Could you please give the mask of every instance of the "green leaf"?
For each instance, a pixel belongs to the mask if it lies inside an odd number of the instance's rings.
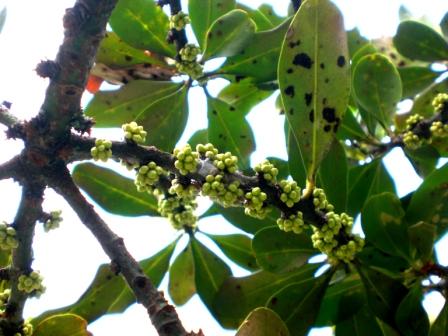
[[[250,155],[255,149],[255,142],[252,130],[244,115],[240,115],[233,106],[222,101],[209,96],[207,97],[208,119],[209,124],[208,131],[209,141],[212,143],[222,152],[230,151],[232,154],[237,156],[240,164],[240,168],[245,169],[250,166]]]
[[[257,262],[264,270],[275,273],[288,272],[302,266],[307,262],[310,257],[318,253],[313,247],[309,236],[304,233],[300,234],[296,234],[291,232],[285,232],[279,229],[278,226],[264,228],[257,232],[253,239],[252,246],[256,256]]]
[[[212,58],[233,56],[239,53],[253,36],[256,28],[254,23],[245,11],[239,9],[235,9],[225,14],[214,21],[207,32],[205,45],[202,60],[205,61]]]
[[[436,169],[440,156],[439,152],[431,145],[425,145],[413,150],[404,148],[404,152],[414,168],[417,173],[420,177],[425,178]]]
[[[292,335],[299,336],[306,335],[314,323],[317,317],[321,303],[331,277],[334,272],[330,271],[316,278],[309,279],[294,283],[289,285],[275,293],[267,302],[267,306],[276,312],[286,324]]]
[[[277,79],[277,65],[282,41],[289,25],[289,19],[277,27],[271,30],[255,33],[245,48],[241,51],[239,55],[233,56],[228,58],[218,71],[221,74],[230,74],[242,76],[252,77],[255,82],[265,82]]]
[[[440,27],[442,32],[447,39],[448,35],[448,11],[443,17],[440,23]]]
[[[252,20],[256,23],[257,31],[261,31],[268,30],[274,28],[282,23],[286,18],[278,16],[271,5],[264,3],[266,4],[262,4],[256,9],[246,6],[242,4],[237,4],[237,8],[241,9],[247,12]]]
[[[196,292],[195,279],[195,273],[194,262],[191,245],[189,244],[175,259],[169,270],[169,280],[168,289],[170,296],[175,304],[179,306],[187,303]]]
[[[245,320],[239,328],[235,336],[290,336],[288,329],[284,323],[278,315],[273,311],[265,307],[261,307],[254,310],[247,316]]]
[[[271,95],[273,91],[269,90],[262,90],[254,83],[250,79],[246,79],[238,82],[233,82],[228,85],[221,90],[218,96],[219,99],[227,103],[232,106],[237,110],[239,114],[246,116],[251,110],[255,106],[262,101],[267,98]]]
[[[230,277],[232,273],[228,265],[205,246],[195,239],[191,239],[190,242],[192,248],[194,261],[196,290],[200,297],[211,313],[216,314],[213,309],[213,303],[223,282]]]
[[[267,157],[266,159],[270,161],[278,170],[279,172],[277,176],[277,180],[285,179],[290,175],[289,172],[289,168],[288,161],[286,161],[282,159],[274,157]]]
[[[352,275],[342,280],[329,285],[321,304],[319,314],[316,320],[315,326],[322,326],[333,325],[350,318],[358,312],[365,303],[365,298],[364,289],[362,283],[357,275]]]
[[[384,273],[389,275],[394,278],[401,278],[404,271],[409,268],[409,264],[406,260],[401,257],[391,255],[373,246],[370,242],[366,242],[366,244],[363,249],[356,255],[358,260],[364,264],[368,265],[375,269],[380,270]]]
[[[396,104],[400,101],[402,94],[402,86],[400,76],[397,70],[390,60],[381,54],[377,53],[362,57],[359,61],[354,70],[353,77],[353,87],[355,99],[366,112],[371,115],[385,127],[390,123],[392,116],[395,111]]]
[[[298,143],[289,126],[289,122],[285,118],[285,127],[286,141],[288,153],[289,170],[292,177],[301,186],[305,185],[306,181],[306,167],[304,159]]]
[[[298,143],[307,171],[307,179],[313,184],[319,166],[330,147],[346,109],[350,90],[350,77],[347,36],[343,26],[342,15],[334,4],[328,0],[311,0],[304,2],[294,17],[283,44],[279,61],[278,73],[279,85],[285,110],[285,114],[291,127],[292,132]]]
[[[433,255],[433,250],[437,232],[437,228],[434,224],[430,224],[423,222],[419,222],[415,224],[408,227],[408,231],[412,248],[414,248],[416,254],[413,259],[419,260],[424,264],[429,261],[430,261]]]
[[[446,78],[439,82],[433,84],[426,89],[420,94],[417,97],[414,101],[410,114],[417,114],[421,115],[426,118],[434,115],[434,109],[432,105],[432,101],[439,93],[443,93],[448,91],[448,78]]]
[[[435,79],[439,77],[441,73],[434,71],[427,67],[422,67],[415,66],[411,67],[407,67],[397,68],[401,78],[403,89],[403,98],[408,98],[413,97],[425,89],[435,81]]]
[[[274,293],[290,284],[313,278],[313,274],[322,264],[307,264],[295,271],[281,274],[275,274],[263,271],[257,272],[248,276],[239,278],[231,277],[225,281],[219,291],[214,303],[214,309],[216,312],[216,316],[221,325],[226,328],[237,328],[243,321],[246,316],[254,309],[261,306],[264,306],[266,302]]]
[[[395,187],[392,179],[380,159],[377,159],[367,164],[353,167],[349,171],[349,181],[347,209],[349,214],[354,217],[361,211],[366,200],[372,196],[384,192],[395,192]]]
[[[368,55],[374,54],[378,52],[377,48],[372,44],[371,43],[367,43],[357,50],[357,52],[353,55],[352,60],[352,68],[354,69],[359,62],[362,58]]]
[[[368,43],[368,40],[361,35],[360,32],[358,28],[354,28],[351,30],[347,31],[347,36],[349,52],[351,59],[353,59],[353,57],[359,49],[363,47],[364,45]]]
[[[96,122],[96,127],[121,127],[122,124],[134,121],[143,127],[148,133],[146,140],[146,144],[157,146],[160,150],[171,151],[183,132],[188,118],[188,105],[186,100],[188,89],[186,85],[178,84],[170,82],[156,82],[145,80],[137,80],[129,83],[118,90],[102,92],[97,93],[86,109],[85,113],[89,116],[94,117]]]
[[[138,64],[149,64],[157,66],[168,66],[158,58],[149,56],[144,50],[134,48],[126,43],[113,32],[107,32],[100,44],[97,53],[95,61],[106,65],[110,67],[126,67]]]
[[[255,256],[254,252],[252,249],[252,241],[250,237],[241,234],[219,235],[206,234],[209,238],[213,240],[227,257],[234,262],[245,269],[253,271],[259,269]]]
[[[367,200],[361,214],[361,219],[362,227],[368,241],[380,249],[387,253],[409,259],[409,240],[406,223],[403,220],[405,213],[401,206],[400,200],[393,193],[385,192],[371,197]]]
[[[447,60],[448,58],[448,44],[443,37],[431,28],[426,25],[416,21],[407,20],[400,23],[398,27],[397,32],[393,40],[395,46],[402,55],[411,59],[414,59],[431,62]]]
[[[432,336],[447,335],[448,333],[448,301],[447,299],[443,308],[434,322],[431,327],[429,335]]]
[[[366,134],[357,120],[351,108],[348,108],[342,120],[341,126],[339,128],[337,135],[338,139],[343,140],[352,139],[359,140],[366,139],[367,135]]]
[[[266,218],[262,220],[252,217],[245,215],[244,209],[240,207],[236,207],[224,208],[220,206],[215,203],[207,212],[214,214],[220,214],[228,221],[233,225],[238,228],[248,233],[253,234],[266,227],[276,225],[276,220],[280,215],[279,211],[275,209],[268,214]]]
[[[445,233],[448,227],[448,182],[448,164],[445,165],[432,173],[426,178],[418,189],[414,193],[412,197],[406,213],[406,219],[410,224],[422,221],[437,226],[437,237],[439,237]]]
[[[408,292],[407,288],[400,282],[393,279],[383,273],[366,266],[361,265],[357,265],[357,269],[361,277],[366,291],[367,299],[371,311],[378,317],[393,327],[395,326],[395,320],[394,318],[396,310]]]
[[[369,311],[367,307],[365,307],[360,310],[354,315],[347,319],[336,324],[335,332],[335,336],[363,336],[367,335],[372,336],[384,336],[384,335],[374,315]]]
[[[188,144],[190,144],[192,148],[196,148],[196,145],[201,144],[207,144],[208,142],[208,129],[202,129],[197,131],[190,137],[189,141],[188,139]]]
[[[110,268],[110,263],[100,265],[94,279],[87,290],[81,296],[77,302],[65,307],[45,312],[33,320],[33,324],[37,325],[46,318],[55,314],[64,313],[72,313],[80,316],[90,323],[94,321],[105,314],[116,313],[121,313],[125,310],[132,304],[136,302],[134,295],[123,278]],[[158,287],[168,269],[170,259],[178,240],[177,239],[153,256],[143,260],[139,263],[142,270],[150,279],[153,285]]]
[[[158,209],[156,197],[147,193],[141,193],[137,191],[133,180],[122,176],[112,170],[94,165],[90,163],[80,163],[74,169],[72,176],[76,184],[82,189],[97,203],[104,209],[111,213],[126,216],[158,216],[157,207]]]
[[[423,294],[422,289],[420,284],[416,284],[411,288],[398,307],[395,317],[397,326],[404,336],[413,336],[428,335],[429,329],[429,319],[422,305]]]
[[[335,208],[338,213],[346,211],[347,201],[348,177],[348,165],[345,151],[339,140],[334,139],[326,156],[322,161],[318,173],[318,183],[325,191],[328,200]]]
[[[169,30],[169,22],[168,18],[161,8],[152,0],[120,0],[117,4],[110,18],[109,22],[114,32],[124,41],[128,44],[138,49],[148,50],[153,52],[172,57],[176,54],[175,48],[173,44],[168,44],[166,37]]]
[[[50,316],[38,324],[34,326],[33,335],[36,336],[87,336],[91,335],[87,330],[87,321],[81,317],[74,314],[59,314]]]
[[[0,34],[4,26],[6,19],[7,13],[7,9],[5,6],[0,12]]]
[[[199,44],[202,49],[204,48],[206,38],[206,34],[208,30],[214,21],[231,10],[235,9],[235,0],[188,0],[188,11],[191,21],[191,25],[194,33]]]

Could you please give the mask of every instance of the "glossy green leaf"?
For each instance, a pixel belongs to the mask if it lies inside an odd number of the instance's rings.
[[[364,165],[354,167],[349,170],[349,180],[347,210],[350,215],[354,216],[361,211],[366,200],[373,195],[383,192],[395,192],[395,187],[393,181],[382,162],[378,158],[369,163]]]
[[[422,305],[423,294],[420,284],[416,284],[411,288],[398,307],[395,317],[397,325],[402,334],[406,336],[414,336],[427,335],[429,331],[429,319]]]
[[[443,17],[441,20],[440,25],[441,30],[445,37],[446,38],[448,38],[448,11]]]
[[[318,185],[324,189],[328,200],[335,208],[338,213],[346,211],[347,201],[348,177],[348,165],[345,151],[339,140],[334,139],[326,156],[322,161],[318,173]]]
[[[249,167],[250,163],[249,156],[255,149],[255,142],[252,130],[244,115],[240,115],[233,106],[222,101],[211,97],[207,97],[208,119],[208,133],[209,141],[215,145],[221,152],[229,151],[238,157],[240,168],[245,169]]]
[[[366,266],[361,265],[357,265],[357,269],[360,275],[366,291],[367,299],[370,309],[374,314],[385,322],[392,326],[395,326],[395,320],[394,318],[396,310],[408,292],[407,288],[400,282],[391,278],[383,273]]]
[[[190,138],[188,141],[188,144],[190,144],[192,148],[196,148],[196,145],[199,144],[207,144],[208,142],[208,130],[206,129],[203,129],[196,131]]]
[[[201,299],[211,312],[215,314],[212,305],[219,290],[224,281],[232,275],[232,273],[228,265],[205,246],[196,239],[191,239],[190,242],[192,248],[194,261],[196,290]]]
[[[422,221],[433,224],[437,227],[437,236],[440,237],[448,229],[448,182],[448,164],[445,165],[432,173],[426,178],[418,189],[414,193],[412,197],[406,213],[406,219],[410,224]]]
[[[304,2],[294,17],[283,44],[279,61],[278,73],[279,85],[285,110],[285,114],[291,127],[292,132],[298,143],[307,172],[307,179],[314,183],[316,173],[320,164],[330,147],[347,107],[350,89],[350,77],[347,36],[343,26],[342,15],[334,4],[328,0],[310,0]]]
[[[275,293],[267,302],[267,306],[279,314],[279,315],[288,327],[292,336],[299,336],[306,335],[313,325],[318,315],[320,306],[329,282],[333,273],[334,272],[330,271],[316,278],[309,279],[294,283],[287,286]]]
[[[5,6],[0,12],[0,34],[4,26],[6,19],[7,13],[7,9]]]
[[[395,110],[396,104],[400,101],[402,94],[402,86],[400,76],[397,70],[390,60],[381,54],[377,53],[362,57],[354,69],[353,78],[353,89],[356,100],[364,110],[373,116],[377,120],[384,125],[388,125]]]
[[[431,327],[429,335],[432,336],[447,335],[448,333],[448,301],[447,299],[443,308],[434,322]]]
[[[287,327],[278,315],[273,311],[269,309],[264,307],[260,307],[251,312],[246,318],[242,324],[237,331],[236,336],[289,336],[290,334]]]
[[[400,23],[398,27],[397,32],[393,40],[395,46],[402,55],[411,59],[414,59],[431,62],[448,59],[448,42],[438,33],[428,26],[416,21],[407,20]]]
[[[282,42],[289,25],[289,19],[277,27],[271,30],[255,33],[244,49],[238,55],[228,58],[218,71],[218,73],[225,74],[230,74],[247,77],[252,77],[257,82],[264,82],[277,79],[277,64]]]
[[[321,304],[319,314],[315,323],[316,326],[323,326],[334,325],[352,317],[358,312],[365,303],[365,299],[364,288],[361,282],[358,275],[352,275],[342,280],[329,285]]]
[[[380,270],[394,278],[401,278],[402,274],[405,270],[409,268],[409,262],[401,257],[395,256],[387,253],[377,248],[371,243],[367,241],[362,251],[357,254],[357,260],[375,269]]]
[[[424,145],[416,149],[412,150],[405,148],[404,151],[406,156],[409,160],[417,173],[423,178],[427,176],[435,170],[439,160],[440,156],[439,152],[431,145]]]
[[[91,335],[87,330],[87,321],[81,317],[74,314],[59,314],[50,316],[42,321],[34,327],[33,336],[87,336]]]
[[[268,214],[266,218],[262,220],[252,217],[245,215],[244,209],[240,207],[236,207],[224,208],[220,206],[215,203],[207,212],[214,214],[220,214],[228,221],[233,225],[238,228],[248,233],[253,234],[266,227],[276,225],[276,221],[280,214],[278,210],[274,210]]]
[[[306,182],[307,173],[306,169],[306,165],[298,143],[291,130],[289,126],[289,121],[285,119],[285,128],[286,140],[288,155],[289,170],[291,175],[294,180],[298,182],[299,186],[305,186]]]
[[[238,234],[223,235],[219,235],[205,234],[210,238],[217,244],[222,251],[227,257],[238,265],[248,270],[253,271],[259,269],[252,246],[252,242],[251,238],[246,235]]]
[[[203,61],[218,57],[227,57],[237,55],[254,35],[256,27],[254,22],[250,19],[248,14],[244,11],[239,9],[235,9],[218,18],[216,21],[214,21],[207,32],[204,50],[202,59]]]
[[[121,313],[125,310],[132,304],[137,302],[132,292],[121,275],[117,275],[115,271],[111,269],[109,262],[100,266],[92,282],[88,288],[75,303],[65,307],[45,312],[39,316],[33,319],[33,323],[38,324],[46,318],[53,315],[63,313],[72,313],[80,316],[90,323],[102,316],[106,314],[117,313]],[[140,261],[140,266],[144,273],[150,278],[153,285],[157,287],[161,282],[169,266],[169,261],[176,245],[178,238],[176,240],[153,256],[147,259]]]
[[[371,43],[367,43],[357,50],[357,52],[353,55],[352,60],[352,68],[354,69],[359,62],[362,58],[368,55],[374,54],[378,52],[377,48],[372,44]]]
[[[433,249],[437,233],[437,227],[433,224],[423,222],[419,222],[408,227],[408,231],[412,248],[415,250],[415,259],[419,259],[423,264],[431,260],[433,253]]]
[[[194,262],[191,245],[186,246],[179,254],[174,261],[169,270],[169,280],[168,289],[170,296],[175,304],[179,306],[185,304],[196,293],[195,278],[195,273]]]
[[[134,48],[126,43],[113,32],[107,32],[105,36],[99,45],[95,61],[106,65],[110,67],[125,67],[137,64],[148,64],[162,66],[166,66],[166,64],[159,59],[150,56],[143,50]]]
[[[409,239],[407,231],[407,225],[403,221],[405,213],[401,206],[400,200],[392,193],[387,192],[372,196],[366,202],[361,214],[361,220],[363,231],[366,235],[366,239],[378,248],[390,254],[400,256],[404,258],[409,258]]]
[[[145,143],[159,147],[160,150],[171,151],[183,132],[188,118],[187,86],[170,82],[156,82],[144,80],[135,80],[115,91],[98,92],[88,105],[85,112],[89,116],[94,117],[96,122],[96,127],[121,127],[122,124],[134,121],[143,127],[148,133]]]
[[[82,189],[97,203],[108,212],[125,216],[142,216],[146,215],[153,216],[157,216],[157,201],[155,197],[147,193],[141,193],[137,191],[133,180],[122,176],[112,170],[89,163],[81,163],[76,166],[72,175],[76,184]]]
[[[361,140],[366,138],[367,136],[360,124],[356,118],[352,110],[349,108],[346,112],[343,118],[337,134],[337,138],[341,140]]]
[[[296,234],[292,232],[285,232],[279,229],[278,226],[274,226],[265,228],[257,232],[253,239],[252,246],[256,256],[257,262],[264,270],[275,273],[288,272],[301,266],[307,262],[310,257],[319,253],[313,247],[309,236],[304,233],[300,234]]]
[[[372,336],[385,336],[382,331],[374,315],[371,313],[367,307],[365,307],[349,318],[336,324],[335,332],[335,336],[363,336],[367,335]]]
[[[224,282],[214,302],[214,309],[216,312],[216,316],[221,325],[226,328],[237,328],[244,320],[247,315],[255,308],[265,305],[266,301],[276,292],[290,284],[306,280],[312,278],[314,273],[322,264],[307,264],[295,271],[281,274],[275,274],[263,271],[257,272],[248,276],[239,278],[231,277]]]
[[[128,44],[138,49],[148,50],[153,52],[172,57],[176,54],[175,48],[173,44],[168,44],[166,37],[169,30],[169,21],[167,16],[154,0],[120,0],[117,4],[110,18],[109,23],[116,34],[124,41]]]
[[[419,93],[425,89],[434,82],[436,78],[440,77],[440,72],[433,71],[430,68],[413,66],[414,67],[407,67],[397,68],[401,78],[403,89],[403,98],[407,98],[412,97]]]
[[[368,40],[364,37],[361,34],[358,28],[354,28],[351,30],[347,31],[347,37],[349,52],[351,58],[351,60],[356,53],[356,52],[366,44],[368,43]]]
[[[224,89],[219,92],[218,98],[223,101],[234,107],[239,114],[243,115],[247,115],[251,110],[255,106],[262,101],[267,98],[272,94],[272,90],[262,90],[254,83],[250,79],[246,79],[241,81],[231,83],[224,88]]]
[[[204,48],[206,38],[206,34],[208,30],[214,21],[231,10],[235,9],[235,0],[188,0],[188,11],[191,21],[191,25],[194,33],[199,44],[201,48]]]
[[[432,101],[438,93],[443,93],[448,91],[448,78],[446,78],[439,82],[433,84],[423,91],[414,101],[410,114],[417,114],[421,115],[425,117],[431,117],[434,113],[434,109],[432,105]]]
[[[263,3],[258,8],[254,9],[250,7],[246,6],[242,4],[237,4],[237,8],[241,9],[247,12],[252,20],[256,23],[257,31],[261,31],[268,30],[274,28],[283,22],[286,18],[280,16],[276,14],[271,4]]]

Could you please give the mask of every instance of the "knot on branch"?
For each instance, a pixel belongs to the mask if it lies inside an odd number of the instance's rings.
[[[51,60],[43,60],[37,65],[35,70],[38,75],[43,78],[47,78],[54,79],[56,78],[60,70],[60,69],[59,65],[55,62]]]

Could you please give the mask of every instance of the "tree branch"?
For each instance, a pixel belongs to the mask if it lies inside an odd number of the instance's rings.
[[[185,330],[180,321],[174,307],[168,304],[162,293],[157,290],[146,275],[142,271],[137,262],[129,253],[125,247],[123,239],[115,234],[100,217],[94,210],[92,205],[88,203],[74,183],[65,166],[61,166],[59,176],[49,176],[48,183],[53,189],[66,199],[68,203],[74,210],[84,224],[92,233],[100,243],[103,249],[122,274],[136,297],[137,301],[143,305],[147,310],[153,325],[161,336],[202,335],[193,333],[188,334]]]
[[[11,178],[15,176],[17,172],[17,166],[19,161],[19,157],[17,156],[12,159],[0,165],[0,180]]]
[[[0,104],[0,123],[8,127],[11,127],[18,123],[19,123],[19,119],[14,116],[14,115],[10,113],[9,108],[8,108],[2,104]]]

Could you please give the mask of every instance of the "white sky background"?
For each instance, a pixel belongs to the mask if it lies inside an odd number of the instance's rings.
[[[5,27],[0,35],[0,101],[6,100],[13,103],[12,113],[21,118],[28,119],[35,115],[42,103],[48,82],[36,76],[33,70],[41,59],[54,59],[62,39],[62,18],[65,9],[73,5],[75,0],[45,0],[35,1],[13,0],[0,0],[0,9],[6,4],[8,8],[8,15]],[[31,299],[25,313],[31,317],[45,310],[69,304],[75,301],[90,283],[100,263],[109,261],[98,244],[60,197],[48,189],[44,206],[46,211],[62,209],[64,220],[61,229],[45,234],[39,225],[36,234],[34,268],[42,272],[48,290],[39,300]],[[417,16],[426,16],[436,25],[448,8],[447,0],[411,0],[407,1],[389,0],[338,0],[337,3],[345,15],[346,28],[359,27],[364,35],[371,37],[393,34],[398,23],[398,8],[402,2]],[[149,257],[173,240],[178,235],[164,219],[144,218],[128,218],[110,215],[98,208],[102,216],[118,234],[123,236],[130,252],[138,259]],[[274,109],[274,97],[253,110],[248,117],[253,126],[258,148],[251,161],[257,162],[270,155],[285,157],[283,134],[283,120]],[[138,335],[156,335],[143,308],[135,304],[122,315],[104,317],[88,327],[95,336],[109,336],[122,335],[131,331]],[[234,335],[233,331],[223,331],[209,314],[196,295],[189,303],[177,310],[186,328],[197,330],[201,327],[206,335]],[[418,187],[420,181],[407,161],[403,160],[401,150],[395,150],[385,161],[396,182],[400,196]],[[0,220],[12,222],[20,199],[20,188],[10,180],[0,182]],[[196,89],[189,113],[195,117],[190,121],[181,142],[185,142],[196,129],[206,127],[205,99]],[[0,125],[0,163],[9,159],[19,152],[22,147],[21,141],[6,140],[3,132],[5,128]],[[215,217],[201,221],[200,227],[203,231],[225,234],[236,230],[219,218]],[[433,317],[441,307],[442,299],[435,294],[426,306]],[[289,0],[269,1],[279,13],[285,14]],[[255,7],[266,1],[256,0],[240,0],[246,4]],[[212,93],[218,92],[224,82],[218,82],[209,88]],[[109,138],[120,139],[121,132],[107,133]],[[448,265],[448,256],[439,254],[439,260]],[[312,335],[332,335],[328,329]],[[235,275],[243,275],[244,271],[235,267]],[[160,287],[166,289],[167,278]],[[123,168],[115,165],[123,173]]]

